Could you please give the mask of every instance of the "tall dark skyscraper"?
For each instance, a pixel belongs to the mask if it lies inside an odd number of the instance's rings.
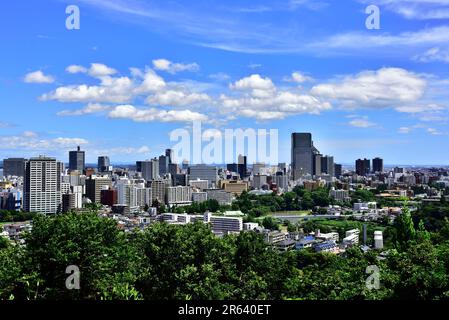
[[[7,159],[3,159],[3,174],[5,177],[10,176],[24,176],[25,163],[27,160],[23,158],[11,158]]]
[[[247,175],[247,156],[239,155],[238,160],[238,172],[240,176],[241,179],[244,179]]]
[[[308,174],[311,175],[313,174],[313,158],[314,150],[316,150],[313,145],[311,133],[292,133],[291,162],[294,180],[296,180],[303,176]]]
[[[377,157],[372,160],[372,164],[373,172],[384,172],[384,168],[383,159]]]
[[[364,176],[370,173],[370,160],[368,159],[357,159],[355,165],[356,163],[356,173],[359,175]]]
[[[98,165],[97,167],[99,172],[105,172],[109,171],[110,164],[110,160],[108,156],[102,156],[98,157]]]
[[[162,155],[159,158],[159,175],[162,177],[169,172],[170,156],[164,155],[166,156]]]
[[[166,149],[165,152],[165,156],[169,158],[169,164],[174,163],[175,161],[174,157],[174,153],[172,149]]]
[[[334,173],[335,177],[339,178],[342,174],[342,165],[340,164],[334,164]]]
[[[74,171],[76,170],[80,172],[83,172],[85,168],[85,151],[81,151],[79,146],[78,146],[76,151],[70,151],[69,154],[69,169],[70,171]]]
[[[334,177],[334,158],[330,156],[326,156],[321,158],[321,172],[329,175],[332,177]]]

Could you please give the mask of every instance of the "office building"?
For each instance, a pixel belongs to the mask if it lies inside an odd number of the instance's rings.
[[[100,200],[101,204],[106,205],[111,207],[118,203],[117,201],[118,197],[117,190],[113,189],[103,189],[102,191],[101,189]]]
[[[254,176],[257,175],[262,174],[264,173],[265,165],[264,163],[254,163],[252,169],[252,173]]]
[[[368,159],[357,159],[356,162],[355,167],[356,165],[356,173],[361,176],[364,176],[370,173],[370,160]]]
[[[141,168],[142,178],[146,180],[148,182],[159,178],[159,159],[155,158],[151,160],[142,161],[141,164]]]
[[[197,202],[199,203],[207,201],[207,192],[194,192],[196,191],[192,192],[192,200],[193,202]]]
[[[170,159],[169,156],[161,155],[159,158],[159,176],[162,177],[169,172]]]
[[[63,166],[61,162],[56,161],[56,159],[42,156],[37,158],[32,158],[25,162],[24,191],[24,203],[23,207],[25,212],[34,212],[46,214],[55,214],[60,212],[62,199],[61,190],[61,173]]]
[[[218,234],[240,233],[243,229],[243,222],[242,218],[238,217],[234,217],[216,216],[212,215],[210,212],[206,212],[204,216],[204,222],[210,224],[213,233]]]
[[[208,189],[204,191],[206,191],[208,200],[211,199],[217,200],[220,205],[231,205],[232,203],[232,194],[225,191],[221,189]]]
[[[100,173],[108,172],[112,171],[112,169],[109,157],[107,156],[102,156],[98,157],[98,163],[97,168]]]
[[[217,184],[218,178],[218,174],[217,167],[213,166],[209,166],[204,164],[200,164],[198,165],[190,166],[188,169],[189,180],[207,180],[209,183],[209,187],[215,187]]]
[[[223,189],[227,192],[234,194],[232,195],[240,196],[243,192],[247,192],[248,190],[248,182],[246,181],[224,181],[221,185],[222,189]]]
[[[340,178],[342,175],[342,165],[340,164],[334,164],[334,175],[336,178]]]
[[[168,157],[169,161],[169,164],[171,164],[175,163],[174,155],[174,151],[171,149],[166,149],[165,152],[165,156]]]
[[[237,173],[239,173],[240,178],[243,179],[246,177],[247,177],[247,157],[239,154],[238,159]]]
[[[331,177],[334,177],[334,158],[331,156],[326,156],[321,158],[321,172],[327,174]]]
[[[167,187],[166,193],[167,199],[167,203],[169,206],[174,205],[187,205],[192,203],[192,191],[191,187],[185,186],[177,186],[173,187]]]
[[[336,190],[333,188],[330,192],[330,197],[336,200],[337,201],[344,202],[350,200],[349,193],[349,191],[347,190]]]
[[[317,175],[317,176],[322,174],[322,155],[318,153],[313,155],[313,175]]]
[[[196,180],[190,180],[189,182],[189,186],[191,186],[193,188],[197,189],[201,191],[203,191],[209,187],[209,183],[208,180],[202,180],[198,179]]]
[[[22,158],[9,158],[3,160],[3,176],[8,177],[8,176],[12,176],[23,177],[24,175],[25,165],[26,159]]]
[[[104,176],[97,176],[93,175],[88,179],[86,181],[86,196],[94,203],[101,203],[101,191],[104,190],[110,189],[112,186],[112,182],[110,177]]]
[[[384,172],[384,166],[383,159],[379,158],[374,158],[372,161],[372,169],[374,173],[380,173]]]
[[[291,163],[293,174],[293,179],[297,180],[305,175],[313,175],[314,169],[313,171],[314,153],[319,154],[318,150],[314,149],[311,133],[292,133],[291,156]]]
[[[85,167],[85,151],[81,151],[80,146],[78,146],[76,151],[70,151],[69,154],[69,170],[71,171],[75,171],[75,170],[81,173],[84,171]]]

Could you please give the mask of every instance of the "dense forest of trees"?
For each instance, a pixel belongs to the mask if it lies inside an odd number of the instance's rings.
[[[118,230],[116,224],[112,219],[102,218],[93,213],[59,215],[55,217],[35,216],[32,232],[25,236],[26,246],[15,245],[4,241],[0,243],[0,299],[251,299],[449,299],[449,237],[448,204],[442,203],[431,209],[424,209],[412,217],[408,210],[396,220],[394,245],[386,259],[379,259],[379,253],[374,250],[364,254],[359,248],[351,248],[343,255],[317,253],[307,250],[279,253],[266,245],[261,235],[253,232],[245,232],[220,238],[213,235],[208,226],[200,223],[177,226],[158,222],[144,231],[125,233]],[[68,265],[78,266],[80,271],[80,290],[68,290],[65,285]],[[366,267],[376,265],[380,271],[380,288],[370,290],[366,285]]]

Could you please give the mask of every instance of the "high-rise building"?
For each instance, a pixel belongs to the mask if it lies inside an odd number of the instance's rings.
[[[14,176],[23,177],[24,175],[25,163],[27,160],[23,158],[9,158],[3,160],[3,175],[6,177],[10,176]]]
[[[161,155],[159,158],[159,176],[162,177],[166,174],[170,172],[169,171],[170,157],[168,156]]]
[[[245,179],[243,178],[247,177],[247,156],[239,155],[238,158],[238,162],[237,171],[239,174],[241,179]]]
[[[99,157],[98,158],[98,167],[97,165],[98,172],[104,173],[102,172],[107,172],[111,171],[111,167],[110,160],[108,156],[101,156]]]
[[[296,180],[305,175],[313,175],[313,158],[314,148],[311,133],[292,133],[291,158],[291,162],[293,173],[293,179]]]
[[[322,155],[318,153],[313,155],[313,174],[316,175],[321,175],[322,173]]]
[[[174,155],[174,151],[171,149],[166,149],[165,152],[165,156],[168,157],[169,161],[169,164],[175,163]]]
[[[336,178],[337,178],[341,177],[342,173],[342,165],[340,164],[334,164],[334,173]]]
[[[328,174],[329,176],[334,177],[334,172],[335,174],[334,167],[334,158],[331,156],[326,156],[321,158],[321,169],[322,173]]]
[[[191,203],[192,201],[192,190],[190,187],[186,186],[177,186],[173,187],[167,187],[166,192],[167,201],[166,201],[168,205],[186,205]]]
[[[376,173],[376,172],[380,173],[384,172],[384,168],[383,159],[377,157],[372,160],[372,164],[373,172]]]
[[[57,214],[61,209],[61,203],[62,199],[61,190],[61,173],[63,166],[61,162],[56,161],[56,159],[42,156],[36,158],[32,158],[25,162],[24,191],[24,211],[29,212],[36,212],[46,214]]]
[[[188,170],[189,180],[208,180],[209,182],[209,187],[214,186],[216,186],[218,179],[218,174],[217,167],[213,166],[209,166],[204,164],[200,164],[198,165],[190,166]]]
[[[141,162],[142,178],[146,180],[147,182],[156,179],[160,176],[159,173],[159,161],[157,158],[153,158],[155,159],[143,161]]]
[[[90,178],[86,180],[86,196],[94,203],[101,203],[101,191],[110,189],[112,186],[112,182],[110,177],[91,176]]]
[[[69,169],[70,171],[74,171],[76,170],[80,172],[83,172],[85,168],[85,151],[81,151],[80,146],[78,146],[76,151],[70,151],[69,154]]]
[[[356,160],[356,173],[361,176],[364,176],[370,173],[370,160],[368,159],[360,159]]]

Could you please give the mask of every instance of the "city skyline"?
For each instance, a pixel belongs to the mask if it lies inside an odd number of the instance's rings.
[[[232,7],[211,2],[208,19],[198,19],[205,6],[196,4],[186,7],[178,2],[145,4],[141,1],[131,1],[126,7],[119,1],[67,1],[48,0],[35,3],[20,1],[6,4],[0,15],[0,28],[14,33],[5,32],[3,41],[8,50],[1,52],[2,70],[1,79],[3,115],[0,124],[0,158],[25,157],[48,154],[63,160],[68,151],[79,145],[86,151],[86,162],[95,163],[98,155],[109,155],[114,163],[127,163],[159,155],[160,150],[173,147],[168,138],[171,131],[191,126],[192,120],[202,120],[205,129],[246,128],[279,130],[279,162],[290,162],[290,133],[295,132],[312,132],[318,149],[334,156],[336,163],[348,164],[361,157],[386,159],[386,164],[423,165],[445,165],[449,163],[448,134],[448,98],[449,74],[447,70],[447,16],[431,17],[431,12],[447,9],[447,4],[416,1],[405,16],[401,2],[352,0],[344,3],[332,1],[287,1],[283,4],[264,1],[242,1]],[[377,4],[381,11],[381,30],[368,30],[365,26],[367,4]],[[81,25],[79,30],[67,30],[65,9],[71,3],[80,8]],[[187,19],[176,19],[180,13]]]

